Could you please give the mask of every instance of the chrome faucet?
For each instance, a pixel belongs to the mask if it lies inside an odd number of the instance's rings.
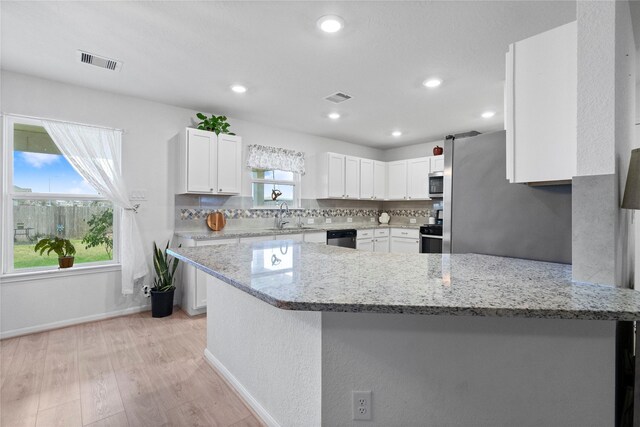
[[[289,214],[289,208],[287,203],[283,201],[279,206],[279,210],[275,217],[275,228],[279,229],[283,229],[284,225],[289,223],[289,221],[284,221],[283,218],[286,208],[286,213]]]

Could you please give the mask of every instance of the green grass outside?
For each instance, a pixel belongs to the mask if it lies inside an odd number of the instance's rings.
[[[38,253],[34,252],[35,242],[28,244],[17,242],[14,246],[14,268],[17,269],[50,266],[58,266],[58,259],[56,254],[52,252],[48,257],[46,253],[41,256]],[[74,266],[82,263],[108,261],[113,258],[108,255],[103,246],[96,247],[85,249],[85,244],[82,243],[80,239],[75,240],[71,240],[76,249]]]

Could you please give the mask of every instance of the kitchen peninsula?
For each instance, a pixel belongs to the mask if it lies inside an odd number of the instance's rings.
[[[640,320],[640,292],[571,281],[571,266],[567,265],[471,254],[444,255],[373,253],[294,241],[272,241],[247,244],[171,249],[169,253],[211,275],[207,288],[207,360],[230,381],[268,425],[292,426],[359,425],[353,418],[352,391],[372,391],[370,426],[401,425],[613,425],[615,396],[615,320]]]

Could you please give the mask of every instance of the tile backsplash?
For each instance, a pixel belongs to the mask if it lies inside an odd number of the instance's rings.
[[[392,202],[344,200],[304,199],[301,202],[302,208],[291,209],[287,217],[293,222],[308,224],[311,219],[313,224],[324,224],[329,217],[334,224],[351,222],[358,223],[376,221],[382,212],[387,212],[391,218],[390,224],[407,224],[412,219],[416,219],[417,224],[425,223],[433,211],[440,208],[438,204],[431,201]],[[209,196],[177,195],[175,199],[176,212],[175,225],[176,230],[206,230],[205,220],[208,214],[215,212],[222,212],[227,220],[227,228],[257,228],[270,226],[278,210],[274,209],[253,209],[251,197],[231,196]]]

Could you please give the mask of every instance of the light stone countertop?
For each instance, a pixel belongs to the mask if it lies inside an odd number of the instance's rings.
[[[177,231],[175,235],[182,238],[196,240],[211,240],[228,238],[265,236],[272,235],[282,235],[320,232],[330,230],[354,229],[359,230],[368,229],[383,228],[387,229],[392,228],[419,229],[422,224],[390,224],[386,225],[373,223],[358,223],[319,224],[301,227],[293,226],[283,228],[285,229],[265,228],[227,229],[219,231]]]
[[[311,311],[397,313],[433,315],[456,315],[609,320],[640,320],[640,292],[608,286],[572,282],[570,265],[474,254],[415,254],[375,253],[318,244],[283,240],[246,244],[209,246],[194,248],[172,248],[168,252],[186,262],[257,298],[281,309]]]

